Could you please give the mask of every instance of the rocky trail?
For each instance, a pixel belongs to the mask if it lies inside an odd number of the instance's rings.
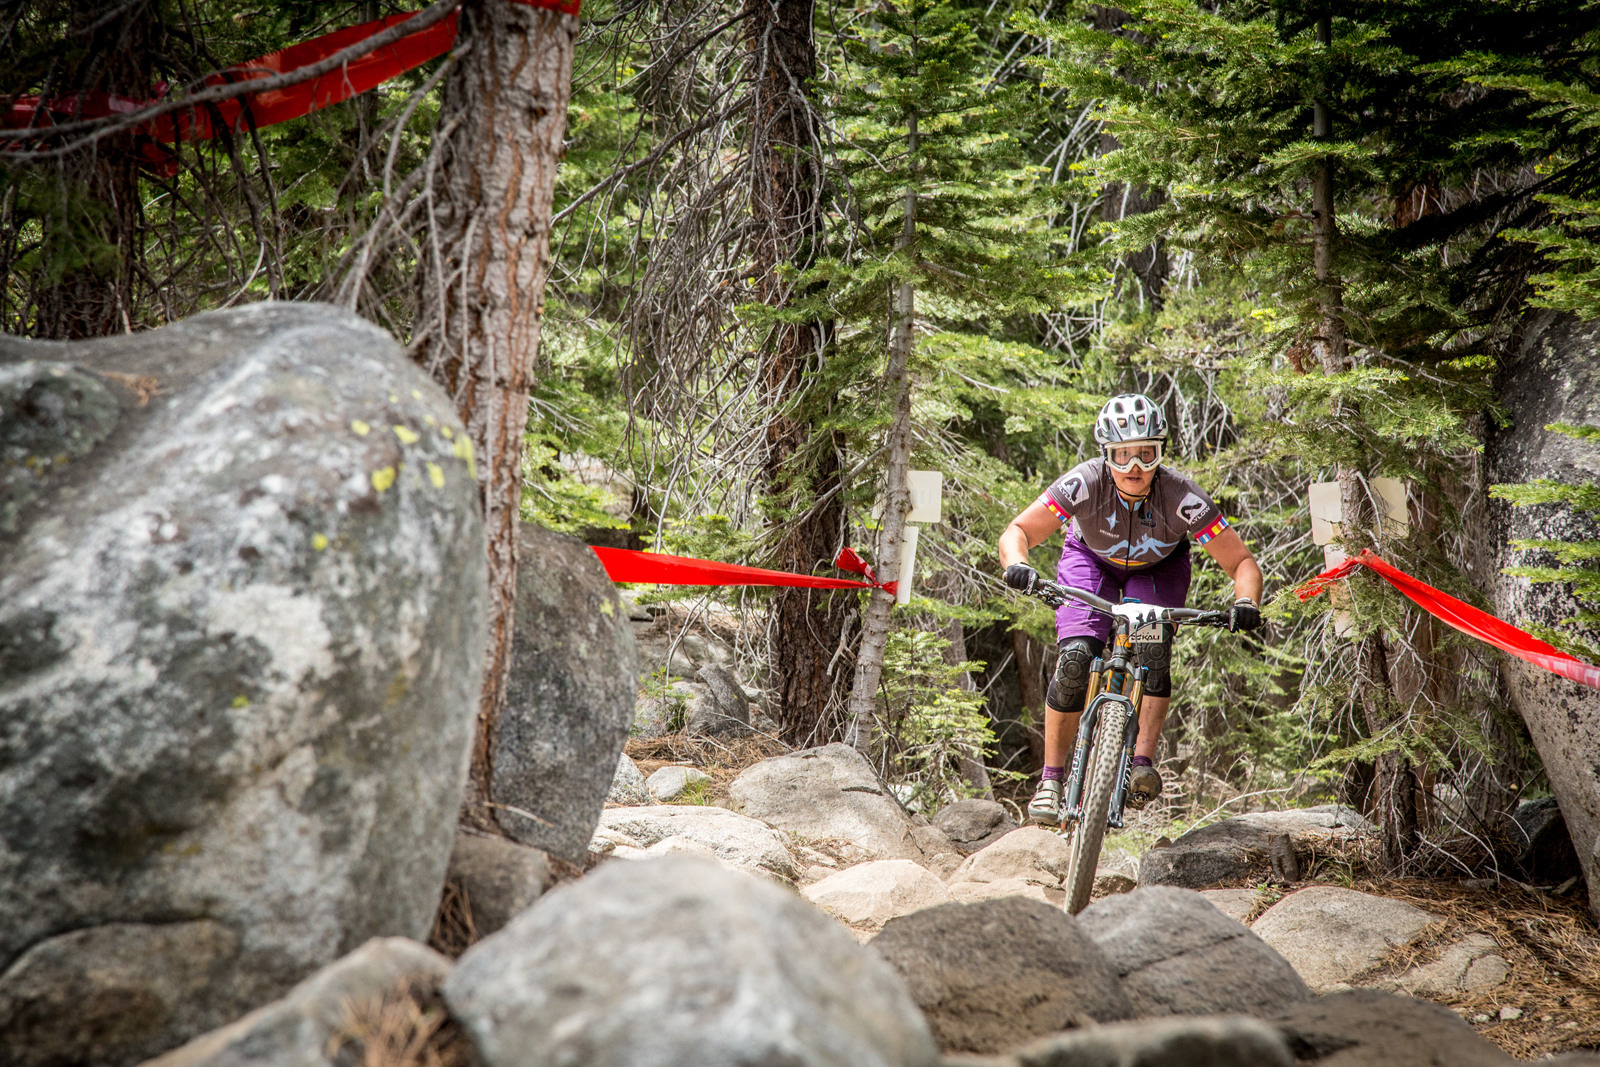
[[[1523,1060],[1600,1044],[1600,947],[1582,901],[1505,882],[1490,886],[1463,879],[1379,880],[1366,875],[1373,829],[1348,809],[1327,806],[1278,812],[1255,812],[1209,824],[1135,857],[1113,852],[1104,858],[1093,905],[1077,921],[1102,945],[1142,1016],[1248,1011],[1283,1005],[1283,989],[1305,989],[1303,996],[1361,990],[1403,995],[1445,1006],[1491,1043]],[[1006,808],[995,802],[961,800],[926,820],[894,805],[859,756],[843,745],[767,759],[741,772],[730,764],[731,751],[681,740],[673,754],[656,742],[634,740],[623,758],[612,801],[637,800],[622,791],[638,766],[690,768],[698,756],[709,772],[700,805],[754,808],[763,824],[788,832],[798,890],[862,941],[883,950],[882,932],[915,927],[906,917],[944,904],[1023,899],[1060,907],[1067,857],[1066,840],[1038,827],[1018,826]],[[636,803],[609,804],[592,849],[598,855],[631,858],[674,851],[703,851],[727,865],[772,877],[771,858],[754,859],[698,826],[662,838],[656,825],[694,815],[655,816]],[[1272,854],[1279,835],[1287,835],[1305,877],[1287,885],[1271,876]],[[841,807],[853,837],[818,833]],[[957,1048],[995,1052],[969,1035],[952,1039]],[[624,840],[617,827],[650,827],[639,840]],[[1194,999],[1197,986],[1211,986],[1213,999]],[[1159,959],[1146,954],[1166,940]]]
[[[377,939],[301,984],[288,997],[154,1061],[152,1065],[319,1063],[406,1064],[710,1063],[927,1064],[961,1067],[1272,1065],[1504,1065],[1600,1044],[1600,944],[1579,902],[1528,889],[1347,877],[1371,829],[1350,812],[1331,807],[1249,814],[1204,826],[1137,858],[1138,881],[1103,870],[1092,905],[1074,919],[1061,910],[1067,842],[1044,828],[1017,825],[1000,803],[961,800],[927,818],[905,811],[855,750],[842,745],[763,756],[777,741],[750,737],[731,745],[681,737],[630,741],[582,864],[567,864],[505,838],[460,832],[429,949],[401,938]],[[1240,873],[1270,863],[1266,840],[1287,832],[1309,878],[1288,886]],[[1175,883],[1226,869],[1235,873],[1201,889]],[[1557,1058],[1570,1066],[1600,1060],[1575,1051]]]
[[[1365,1067],[1502,1065],[1557,1054],[1564,1064],[1599,1063],[1600,1033],[1600,946],[1551,803],[1529,800],[1516,813],[1528,882],[1373,879],[1373,830],[1358,813],[1332,806],[1248,812],[1193,827],[1147,814],[1103,854],[1094,902],[1076,918],[1062,911],[1068,842],[995,801],[964,800],[916,813],[853,747],[833,744],[793,751],[779,742],[750,676],[751,623],[701,605],[638,605],[621,595],[580,540],[523,525],[508,706],[480,752],[473,749],[485,622],[481,531],[470,450],[443,394],[378,330],[331,308],[262,305],[86,347],[0,344],[0,396],[35,415],[26,448],[72,459],[0,490],[0,958],[0,1067],[511,1067],[705,1064],[882,1067]],[[472,759],[490,766],[491,817],[459,819]],[[146,395],[108,386],[160,372],[161,392]]]

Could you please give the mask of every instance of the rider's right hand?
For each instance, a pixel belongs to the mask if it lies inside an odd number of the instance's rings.
[[[1004,573],[1004,579],[1008,586],[1025,593],[1031,593],[1039,579],[1039,575],[1032,567],[1025,563],[1016,563],[1007,567]]]

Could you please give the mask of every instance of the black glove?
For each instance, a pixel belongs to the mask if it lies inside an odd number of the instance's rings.
[[[1230,632],[1251,631],[1258,629],[1261,623],[1260,611],[1256,604],[1248,598],[1239,598],[1233,605],[1229,614],[1229,627]]]
[[[1024,593],[1031,593],[1039,579],[1038,573],[1026,563],[1016,563],[1007,567],[1004,573],[1004,579],[1007,585]]]

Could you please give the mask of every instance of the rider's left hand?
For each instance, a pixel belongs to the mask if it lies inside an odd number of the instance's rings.
[[[1259,608],[1250,598],[1241,598],[1236,600],[1229,613],[1229,627],[1230,632],[1251,631],[1256,630],[1261,625],[1261,617]]]

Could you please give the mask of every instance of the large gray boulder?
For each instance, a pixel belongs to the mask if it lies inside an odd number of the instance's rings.
[[[1544,428],[1555,423],[1600,427],[1600,321],[1580,322],[1572,316],[1545,311],[1528,316],[1520,349],[1502,362],[1498,390],[1513,425],[1503,430],[1492,425],[1486,449],[1490,479],[1496,483],[1521,483],[1546,478],[1574,484],[1593,482],[1600,467],[1600,441],[1576,439]],[[1600,750],[1600,691],[1509,656],[1501,661],[1510,701],[1526,724],[1561,811],[1588,885],[1591,910],[1600,917],[1600,892],[1595,889],[1600,872],[1600,778],[1595,769],[1594,753]],[[1503,567],[1552,565],[1549,554],[1510,548],[1510,539],[1574,541],[1600,539],[1600,523],[1568,506],[1553,504],[1514,508],[1498,502],[1491,536],[1499,554],[1489,567],[1496,616],[1518,626],[1530,622],[1551,626],[1564,625],[1583,609],[1567,582],[1541,584],[1499,573]],[[1588,638],[1600,641],[1600,633],[1590,629]]]
[[[1018,1051],[1015,1059],[1016,1067],[1294,1067],[1295,1059],[1282,1035],[1269,1025],[1248,1017],[1176,1018],[1120,1023],[1042,1038]]]
[[[969,855],[988,846],[1019,826],[1002,805],[994,801],[973,799],[954,802],[939,810],[933,820],[933,825],[943,832],[963,855]]]
[[[78,1002],[97,1004],[97,1062],[113,1066],[176,1044],[278,996],[319,967],[381,934],[425,939],[444,881],[477,708],[484,648],[485,548],[470,449],[449,401],[382,331],[347,313],[318,305],[267,304],[205,315],[150,333],[71,345],[0,339],[7,502],[0,542],[0,988],[0,1032],[38,1051],[79,1039],[80,1015],[52,1011],[47,969]],[[200,946],[177,973],[166,962],[180,945]],[[102,979],[124,992],[97,994]]]
[[[1390,954],[1421,936],[1440,917],[1402,901],[1333,886],[1311,886],[1286,896],[1255,920],[1253,932],[1290,962],[1313,990],[1326,992],[1349,988],[1352,980]]]
[[[1450,1009],[1415,998],[1365,990],[1332,993],[1293,1005],[1267,1020],[1279,1029],[1300,1062],[1326,1067],[1511,1067],[1518,1062],[1475,1032]]]
[[[1071,849],[1066,839],[1040,826],[1024,826],[1010,831],[999,839],[967,857],[950,878],[952,884],[967,882],[993,882],[1005,879],[1022,879],[1050,885],[1058,885],[1066,875],[1071,857]]]
[[[814,839],[835,839],[852,860],[907,859],[921,863],[928,860],[915,838],[910,817],[887,789],[864,757],[848,744],[836,743],[763,760],[742,772],[730,786],[730,799],[737,810],[779,829]]]
[[[837,924],[787,891],[704,860],[676,857],[605,864],[585,878],[555,889],[501,932],[467,951],[443,988],[452,1013],[472,1039],[484,1067],[539,1067],[580,1063],[590,1067],[713,1067],[782,1064],[798,1067],[932,1067],[937,1056],[926,1025],[894,972]]]
[[[624,847],[648,849],[673,839],[683,839],[705,847],[717,858],[731,865],[783,881],[793,881],[800,875],[793,856],[782,834],[758,820],[715,806],[662,804],[648,807],[623,807],[607,809],[603,814],[599,832]]]
[[[1141,888],[1094,902],[1077,917],[1081,927],[1100,947],[1116,971],[1138,1016],[1230,1014],[1265,1015],[1313,996],[1293,966],[1246,927],[1221,912],[1196,891],[1160,886]]]
[[[991,1054],[1008,1050],[1037,1036],[1079,1026],[1129,1018],[1134,1012],[1114,969],[1101,950],[1063,910],[1035,900],[1013,897],[970,904],[951,903],[891,919],[870,945],[902,976],[944,1051]]]
[[[612,785],[633,718],[638,676],[638,656],[627,608],[593,552],[581,540],[526,524],[519,529],[521,557],[507,702],[491,741],[491,790],[496,820],[509,837],[580,865]]]
[[[622,805],[646,805],[654,802],[649,790],[646,779],[637,765],[631,758],[624,754],[619,757],[615,774],[604,802]]]
[[[719,737],[745,737],[751,733],[751,710],[749,698],[730,671],[718,664],[712,662],[699,670],[698,676],[706,687],[706,693],[691,703],[687,723],[688,732],[696,736]]]
[[[1273,835],[1288,834],[1297,842],[1305,838],[1344,838],[1374,829],[1359,813],[1338,805],[1326,805],[1310,808],[1245,814],[1193,830],[1179,837],[1171,846],[1149,850],[1139,861],[1139,885],[1169,885],[1198,890],[1225,883],[1264,877],[1269,870],[1269,842]]]
[[[473,924],[473,933],[481,938],[501,929],[515,916],[533,904],[556,879],[548,856],[540,850],[504,839],[458,829],[446,877],[464,893]]]
[[[228,1025],[204,1035],[147,1063],[147,1067],[320,1067],[348,1061],[348,1049],[342,1058],[331,1040],[348,1030],[351,1009],[401,995],[435,998],[437,986],[451,970],[450,961],[430,948],[402,938],[374,939],[294,987],[285,997],[262,1007]],[[83,1062],[97,1062],[91,1055]]]
[[[922,866],[906,860],[882,860],[860,864],[825,877],[801,890],[803,897],[850,926],[867,929],[879,929],[892,918],[950,902],[950,894],[944,883]]]

